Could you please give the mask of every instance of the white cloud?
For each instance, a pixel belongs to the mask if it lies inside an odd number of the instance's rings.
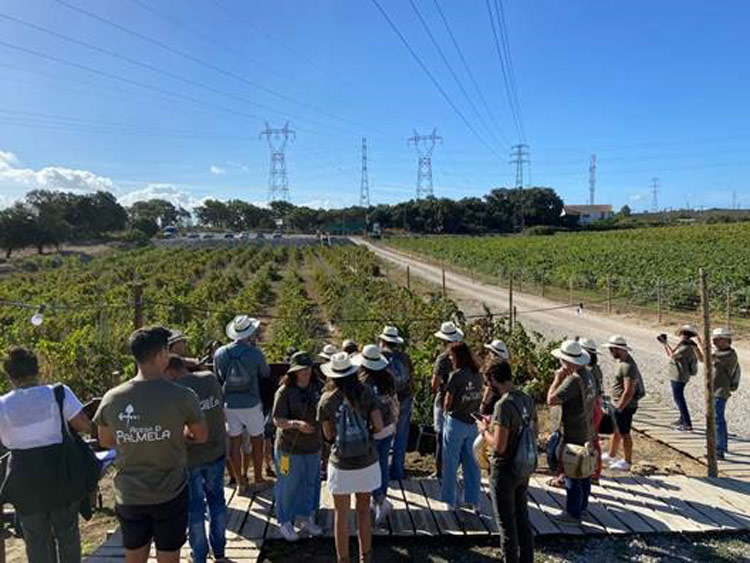
[[[212,174],[217,175],[222,175],[226,174],[226,169],[220,167],[216,165],[211,165],[209,169]]]
[[[127,207],[138,201],[146,201],[152,199],[162,199],[168,201],[174,205],[189,210],[199,206],[204,202],[206,198],[198,199],[191,193],[180,188],[174,184],[162,183],[150,183],[145,187],[128,193],[118,198],[120,204]]]
[[[313,209],[326,210],[330,210],[332,207],[330,200],[323,200],[318,199],[298,204],[302,207],[307,207]]]
[[[79,192],[114,191],[114,182],[110,178],[97,175],[91,171],[54,166],[48,166],[37,170],[22,167],[16,155],[9,151],[0,151],[0,183],[7,183],[24,186],[30,189],[47,189]]]

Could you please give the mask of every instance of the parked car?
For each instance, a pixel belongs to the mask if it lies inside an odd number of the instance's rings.
[[[226,233],[223,238],[227,240],[232,240],[235,238],[234,234],[230,233]]]
[[[272,236],[273,239],[281,239],[283,235],[282,234],[280,231],[275,231]]]
[[[260,232],[258,234],[257,232],[256,239],[259,240],[263,240],[266,238],[264,234],[265,233]]]

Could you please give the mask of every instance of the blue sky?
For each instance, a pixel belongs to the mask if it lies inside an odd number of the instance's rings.
[[[513,170],[508,161],[509,145],[518,142],[495,48],[485,0],[438,0],[498,127],[493,124],[463,68],[433,0],[413,0],[483,119],[478,118],[436,51],[408,0],[378,0],[481,140],[461,120],[400,41],[371,0],[251,0],[3,0],[0,11],[0,204],[6,204],[32,188],[111,189],[126,203],[156,194],[190,206],[206,197],[266,200],[270,151],[258,136],[267,121],[275,128],[289,121],[298,134],[286,152],[293,203],[339,206],[358,202],[361,137],[368,137],[372,203],[393,202],[414,197],[417,157],[406,138],[437,128],[444,141],[433,153],[435,195],[453,197],[484,194],[494,187],[513,184]],[[746,32],[750,3],[739,1],[652,0],[614,1],[504,0],[505,14],[526,142],[531,146],[531,183],[555,188],[568,203],[587,201],[590,154],[598,156],[597,201],[642,210],[650,206],[650,178],[660,177],[660,207],[730,206],[734,191],[741,206],[750,206],[746,179],[750,165],[750,114],[746,109],[750,79],[746,56],[750,42]]]

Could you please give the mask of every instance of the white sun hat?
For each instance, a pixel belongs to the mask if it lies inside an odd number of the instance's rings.
[[[506,344],[502,340],[496,339],[489,344],[485,344],[484,348],[490,351],[495,355],[501,359],[506,360],[510,359],[509,353]]]
[[[250,317],[246,315],[238,315],[226,326],[226,333],[229,338],[234,341],[244,340],[252,336],[258,329],[261,323],[258,319]]]
[[[442,340],[450,342],[457,342],[462,340],[464,335],[463,331],[456,327],[454,323],[450,321],[442,323],[439,332],[434,333],[434,336]]]
[[[334,354],[338,353],[338,349],[334,345],[330,344],[326,344],[323,349],[318,355],[318,356],[327,360],[330,360]]]
[[[399,336],[399,332],[397,327],[393,326],[385,326],[382,331],[378,338],[382,341],[390,343],[399,344],[399,345],[404,343],[404,339]]]
[[[358,370],[358,366],[353,363],[349,355],[345,352],[338,352],[333,354],[329,362],[321,365],[320,368],[325,376],[331,379],[342,378],[355,374]]]
[[[724,327],[719,327],[712,330],[712,338],[719,338],[732,339],[733,333],[728,328]]]
[[[588,364],[590,360],[590,356],[581,346],[580,342],[573,340],[566,340],[561,344],[560,348],[556,349],[551,352],[553,356],[557,358],[573,364],[582,366]]]
[[[685,333],[695,336],[699,335],[698,329],[694,325],[686,324],[678,328],[675,335],[679,336]]]
[[[597,353],[597,346],[594,340],[590,338],[581,338],[579,341],[583,349],[590,353]]]
[[[377,345],[370,344],[363,347],[362,352],[357,354],[353,355],[351,359],[353,364],[359,365],[375,371],[379,371],[384,369],[388,366],[389,362],[381,352]]]
[[[602,345],[603,348],[612,349],[610,348],[622,349],[628,351],[632,350],[628,345],[624,337],[620,335],[612,335],[605,344]]]

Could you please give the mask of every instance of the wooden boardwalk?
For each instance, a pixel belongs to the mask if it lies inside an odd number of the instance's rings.
[[[641,402],[634,418],[633,426],[637,430],[656,440],[705,464],[706,460],[706,437],[704,420],[695,420],[693,425],[694,431],[689,433],[677,431],[671,424],[678,416],[676,410],[667,406],[655,399],[647,399]],[[739,480],[750,481],[750,440],[730,435],[729,444],[729,452],[725,460],[718,460],[719,475]],[[731,398],[728,407],[732,407]]]
[[[547,486],[542,475],[531,479],[529,507],[531,525],[536,536],[620,535],[662,533],[696,533],[750,530],[750,482],[731,478],[692,478],[679,476],[603,478],[600,485],[593,485],[588,515],[580,525],[561,525],[552,518],[565,504],[565,490]],[[485,481],[478,514],[465,510],[452,511],[439,500],[440,483],[432,479],[413,479],[392,482],[388,495],[395,508],[384,525],[374,531],[374,535],[400,537],[441,537],[488,536],[497,532]],[[229,511],[227,557],[234,561],[249,562],[258,560],[263,541],[280,539],[273,509],[273,496],[270,490],[250,496],[237,495],[233,489],[226,488]],[[115,534],[88,558],[89,563],[112,563],[123,559],[120,534]],[[331,538],[333,531],[332,501],[324,484],[318,522],[323,527],[326,538]],[[189,547],[183,548],[183,560],[187,559]],[[355,533],[353,510],[350,533]]]

